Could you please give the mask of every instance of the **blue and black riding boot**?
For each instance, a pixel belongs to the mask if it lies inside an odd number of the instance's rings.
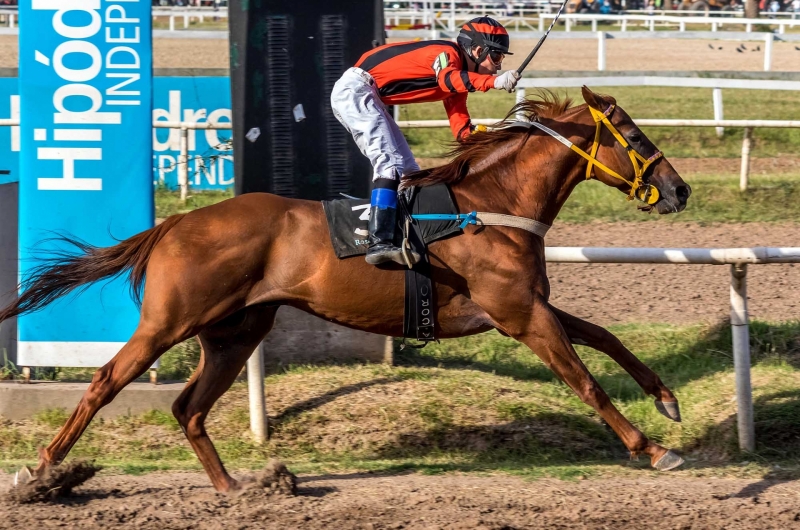
[[[399,184],[399,179],[378,178],[371,196],[369,226],[369,245],[366,256],[366,262],[373,265],[389,262],[393,262],[406,266],[402,249],[394,245],[394,238],[396,226],[397,210],[397,191]],[[419,254],[411,249],[407,249],[406,254],[412,265],[420,260]]]

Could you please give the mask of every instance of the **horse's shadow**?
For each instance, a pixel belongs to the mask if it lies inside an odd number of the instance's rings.
[[[508,423],[492,425],[466,425],[434,424],[421,431],[398,433],[395,439],[387,442],[375,451],[376,459],[418,459],[444,453],[458,454],[467,457],[464,464],[456,465],[452,469],[471,469],[492,468],[501,463],[506,467],[528,467],[532,465],[614,460],[627,456],[627,450],[611,430],[601,423],[582,415],[563,412],[555,413],[544,412],[519,417]],[[417,469],[413,463],[410,468]]]

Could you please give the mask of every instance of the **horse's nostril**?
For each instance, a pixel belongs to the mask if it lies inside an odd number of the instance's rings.
[[[681,186],[677,186],[675,190],[676,195],[681,204],[687,203],[686,202],[691,193],[691,188],[687,185],[683,185]]]

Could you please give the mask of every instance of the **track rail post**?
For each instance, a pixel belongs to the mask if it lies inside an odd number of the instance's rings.
[[[265,400],[264,379],[263,346],[260,343],[247,362],[248,392],[249,400],[250,426],[252,435],[255,442],[259,444],[264,443],[267,438],[267,420]]]
[[[745,127],[744,129],[740,175],[740,191],[747,191],[749,183],[750,159],[750,156],[752,140],[752,127]]]
[[[747,309],[747,293],[746,286],[747,264],[732,264],[731,269],[731,322],[736,389],[737,409],[737,420],[739,447],[744,451],[753,452],[755,448],[755,440],[750,369],[749,320]]]

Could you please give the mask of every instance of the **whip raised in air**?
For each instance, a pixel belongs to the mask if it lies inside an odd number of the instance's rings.
[[[527,66],[542,45],[544,41],[547,37],[562,13],[569,0],[564,0],[552,22],[549,27],[545,33],[540,39],[537,44],[530,53],[517,70],[517,74],[521,74],[522,72]]]

